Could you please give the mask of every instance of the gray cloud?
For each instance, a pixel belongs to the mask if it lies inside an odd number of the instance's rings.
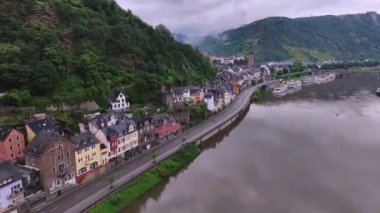
[[[272,16],[300,17],[322,15],[332,14],[334,15],[354,13],[360,13],[368,11],[380,11],[380,0],[153,0],[149,1],[139,0],[116,0],[124,9],[131,9],[133,13],[141,17],[143,20],[152,25],[165,24],[171,31],[191,35],[200,35],[220,32],[227,29],[233,28],[250,23],[256,20]]]

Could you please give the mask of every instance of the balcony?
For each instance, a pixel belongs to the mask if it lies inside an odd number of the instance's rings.
[[[24,197],[24,190],[21,188],[17,188],[15,191],[10,194],[10,198],[14,201],[16,202]]]

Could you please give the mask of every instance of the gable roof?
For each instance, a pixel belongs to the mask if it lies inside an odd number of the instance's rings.
[[[14,165],[8,162],[0,162],[0,182],[7,179],[12,178],[12,181],[8,183],[6,184],[8,184],[21,179],[21,174],[16,168]]]
[[[85,148],[90,147],[94,145],[99,144],[100,142],[94,135],[88,132],[84,133],[82,133],[71,138],[71,139],[76,145],[76,150],[81,150]]]
[[[40,119],[42,120],[37,120],[26,123],[27,126],[36,134],[37,134],[42,131],[58,132],[58,131],[50,121],[46,119]]]
[[[130,133],[129,130],[130,125],[132,125],[136,131],[136,124],[133,120],[129,119],[125,119],[127,120],[122,121],[119,123],[111,127],[109,127],[116,131],[119,135],[125,135]]]
[[[0,141],[4,141],[8,136],[9,134],[12,130],[12,128],[4,126],[3,126],[1,127],[0,128]]]
[[[126,91],[124,91],[121,89],[113,89],[109,92],[109,96],[108,96],[110,101],[112,102],[116,102],[118,97],[119,97],[120,94],[123,94],[126,98],[127,100],[128,98],[128,97],[125,92]]]
[[[149,115],[143,115],[145,116],[137,117],[133,118],[133,119],[136,124],[138,128],[143,127],[146,121],[150,122],[148,123],[153,123],[153,117]]]
[[[56,132],[48,131],[43,130],[36,135],[29,144],[25,150],[25,154],[35,156],[39,156],[43,153],[45,149],[49,144],[58,142],[59,141],[71,141],[66,138],[60,135]]]

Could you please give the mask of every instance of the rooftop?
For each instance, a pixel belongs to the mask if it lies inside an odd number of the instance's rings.
[[[25,150],[25,154],[33,155],[34,156],[38,156],[43,153],[45,149],[49,143],[54,143],[65,137],[60,135],[56,132],[48,131],[43,130],[37,134],[29,144]]]
[[[82,133],[71,138],[71,139],[76,145],[76,150],[81,150],[88,147],[95,145],[100,143],[98,139],[92,134],[88,132],[84,133]]]
[[[0,141],[4,141],[8,136],[12,129],[12,128],[4,126],[0,127]]]
[[[40,120],[32,121],[25,124],[36,134],[37,134],[42,131],[58,132],[58,131],[50,121],[46,119],[42,119]]]
[[[21,179],[21,175],[18,171],[15,166],[10,163],[6,162],[0,162],[0,186],[4,184],[1,184],[1,183],[3,180],[7,180],[11,178],[11,180],[9,183],[13,182],[17,180]],[[8,184],[7,182],[6,184]]]

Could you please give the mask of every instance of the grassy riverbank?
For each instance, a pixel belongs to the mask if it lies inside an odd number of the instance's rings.
[[[194,159],[200,154],[200,150],[197,146],[193,145],[187,145],[185,148],[167,159],[161,162],[154,167],[143,174],[137,177],[133,180],[118,190],[113,193],[90,209],[88,212],[92,213],[113,212],[118,212],[129,205],[135,200],[139,198],[166,178],[169,177],[177,172]]]
[[[265,94],[265,89],[261,88],[259,88],[253,92],[250,98],[251,103],[253,102],[257,102],[261,101],[263,97]]]

